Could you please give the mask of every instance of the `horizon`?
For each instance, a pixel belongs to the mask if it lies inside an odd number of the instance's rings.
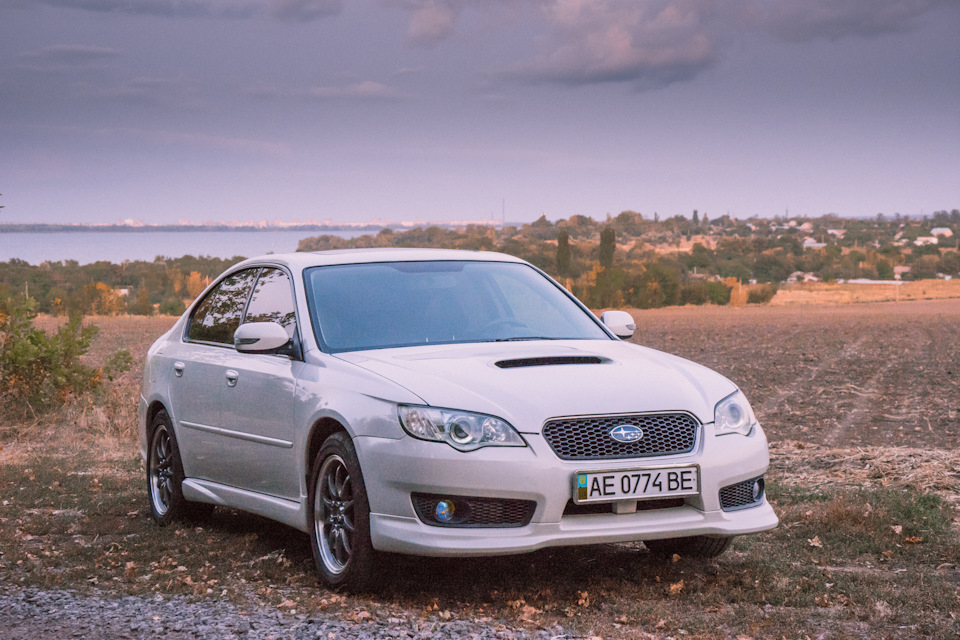
[[[387,217],[398,220],[558,220],[581,214],[598,220],[631,208],[647,215],[772,216],[871,218],[878,214],[917,217],[960,202],[960,43],[960,5],[953,0],[849,0],[732,0],[720,7],[710,0],[521,0],[495,3],[478,0],[155,0],[139,3],[122,0],[13,0],[0,6],[0,85],[6,89],[0,108],[0,217],[54,224],[128,218],[173,225],[177,219],[330,219],[342,224]]]

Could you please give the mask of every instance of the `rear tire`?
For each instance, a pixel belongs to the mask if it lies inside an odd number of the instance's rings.
[[[362,474],[354,446],[348,434],[340,431],[328,437],[319,451],[311,469],[308,500],[308,521],[310,525],[311,550],[319,573],[324,583],[332,589],[360,592],[369,588],[374,577],[378,554],[373,548],[370,536],[369,507]]]
[[[714,558],[722,554],[730,545],[733,537],[719,537],[694,536],[690,537],[643,541],[651,553],[658,555],[671,555],[675,554],[700,558]]]
[[[159,526],[165,526],[186,516],[189,510],[189,504],[183,496],[181,485],[184,479],[184,474],[180,454],[172,424],[166,412],[162,410],[154,416],[148,451],[146,469],[149,499],[152,517]]]

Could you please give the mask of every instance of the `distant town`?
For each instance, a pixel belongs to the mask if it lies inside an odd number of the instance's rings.
[[[207,220],[199,222],[181,218],[177,223],[150,223],[134,219],[122,219],[108,223],[0,223],[0,232],[21,232],[32,233],[55,232],[82,232],[86,231],[103,232],[129,232],[226,231],[376,231],[386,228],[401,230],[433,226],[450,229],[471,225],[499,227],[504,226],[503,221],[491,220],[455,221],[437,221],[415,220],[399,222],[376,218],[369,221],[357,222],[336,222],[331,219],[283,220]],[[523,223],[507,223],[518,226]]]

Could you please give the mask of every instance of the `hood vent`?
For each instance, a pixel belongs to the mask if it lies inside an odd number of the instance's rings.
[[[556,365],[567,365],[600,364],[606,362],[606,359],[596,356],[548,356],[544,357],[536,357],[502,360],[495,363],[498,368],[513,368],[532,367]]]

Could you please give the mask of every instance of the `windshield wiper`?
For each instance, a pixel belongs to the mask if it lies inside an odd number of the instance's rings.
[[[525,341],[540,340],[559,340],[564,338],[553,337],[547,336],[515,336],[517,337],[503,338],[498,338],[493,341],[498,342]]]

